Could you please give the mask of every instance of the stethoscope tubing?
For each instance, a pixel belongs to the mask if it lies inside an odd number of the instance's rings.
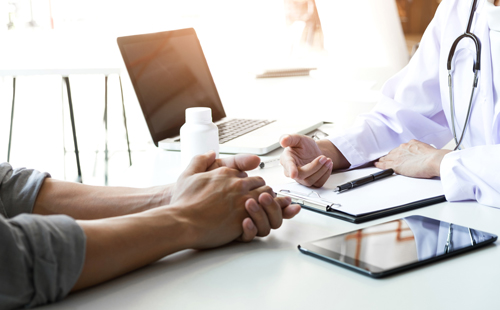
[[[469,18],[465,33],[458,37],[454,42],[451,47],[447,62],[449,95],[450,99],[450,113],[452,126],[452,130],[456,146],[454,150],[460,150],[470,117],[471,113],[475,90],[477,88],[478,80],[478,74],[480,70],[481,56],[481,42],[474,34],[470,32],[474,15],[477,5],[477,0],[473,0],[471,6]],[[474,42],[476,49],[476,57],[473,68],[474,77],[468,109],[463,128],[459,140],[457,137],[455,125],[456,120],[453,90],[453,77],[452,62],[457,46],[462,39],[469,39]]]

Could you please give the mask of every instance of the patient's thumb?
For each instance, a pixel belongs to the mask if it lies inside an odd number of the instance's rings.
[[[212,151],[207,152],[207,153],[195,156],[193,158],[189,164],[184,172],[186,174],[192,175],[193,174],[202,172],[206,172],[208,168],[209,167],[214,163],[216,156],[215,152],[213,151]]]

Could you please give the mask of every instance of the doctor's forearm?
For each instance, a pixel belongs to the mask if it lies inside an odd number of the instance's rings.
[[[324,155],[332,160],[333,166],[333,170],[346,169],[350,167],[350,164],[344,156],[334,144],[329,140],[323,139],[325,140],[322,140],[316,141],[316,143],[320,149],[323,155]]]
[[[171,193],[173,185],[169,185],[142,189],[136,188],[93,186],[76,183],[62,181],[46,178],[38,195],[33,209],[33,213],[42,215],[59,214],[65,214],[77,219],[97,219],[136,213],[151,209],[162,205],[166,205],[170,203]]]

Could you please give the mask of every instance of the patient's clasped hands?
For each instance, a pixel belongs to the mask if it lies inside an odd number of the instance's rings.
[[[86,257],[82,273],[72,290],[76,290],[100,283],[155,261],[170,254],[187,249],[205,249],[220,246],[235,240],[248,242],[257,236],[267,236],[271,230],[280,227],[283,220],[294,217],[300,210],[300,205],[290,205],[290,198],[276,197],[261,177],[248,177],[245,171],[256,168],[260,162],[259,157],[252,155],[238,155],[230,158],[216,159],[213,151],[194,158],[175,184],[145,189],[134,189],[106,188],[97,190],[111,194],[97,200],[102,204],[106,201],[114,201],[109,208],[90,208],[117,210],[126,214],[121,216],[115,215],[104,219],[77,221],[87,236],[86,249]],[[68,184],[73,188],[80,188],[95,199],[96,190],[88,186]],[[129,214],[137,204],[143,205],[146,210]],[[108,197],[124,195],[123,191],[129,194],[116,201]],[[146,198],[146,203],[141,199],[134,203],[137,196]],[[49,178],[47,185],[55,185]],[[118,204],[122,204],[121,208],[114,208]]]
[[[182,221],[189,222],[193,241],[192,248],[208,248],[218,246],[234,240],[238,240],[246,242],[250,241],[256,236],[265,236],[269,234],[271,229],[276,229],[281,226],[282,220],[294,217],[301,210],[299,205],[290,205],[290,198],[276,197],[270,187],[265,185],[265,181],[260,177],[248,177],[245,171],[256,168],[260,162],[259,157],[252,155],[239,155],[232,157],[220,159],[215,159],[215,153],[209,153],[195,157],[179,178],[172,192],[170,207],[175,209],[178,204],[177,217]]]

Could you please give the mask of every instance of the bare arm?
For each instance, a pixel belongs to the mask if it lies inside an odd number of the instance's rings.
[[[33,213],[44,215],[59,214],[65,214],[77,219],[97,219],[123,215],[136,213],[160,206],[169,204],[173,185],[161,186],[143,189],[135,188],[93,186],[50,179],[45,179],[44,183],[38,195],[33,209]]]
[[[64,214],[77,219],[100,219],[137,213],[161,206],[170,204],[176,184],[146,188],[109,187],[93,186],[56,180],[48,178],[44,182],[39,192],[32,213],[43,215]],[[291,218],[300,211],[295,207],[284,209],[278,214],[269,210],[265,210],[255,207],[260,210],[254,212],[255,223],[258,227],[258,236],[267,235],[270,229],[280,225],[282,218]],[[246,175],[243,171],[254,169],[261,162],[257,156],[239,155],[220,159],[216,159],[206,170],[212,170],[225,167],[239,170]],[[266,224],[268,216],[270,222],[279,222],[279,225]],[[244,239],[243,241],[250,241],[253,237],[248,240]],[[280,207],[275,204],[275,208]]]
[[[106,281],[144,266],[170,254],[190,247],[190,239],[189,226],[175,218],[173,210],[163,207],[141,213],[106,219],[77,222],[83,229],[87,239],[86,244],[85,263],[79,278],[72,291],[88,287]]]
[[[258,201],[263,210],[269,216],[269,227],[276,228],[282,223],[274,223],[271,212],[282,212],[284,217],[292,217],[300,210],[299,206],[290,205],[290,200],[282,197],[271,199],[272,191],[260,177],[246,177],[245,173],[236,169],[224,167],[205,172],[214,162],[215,154],[211,153],[196,158],[178,180],[171,204],[141,213],[106,219],[85,221],[77,221],[87,236],[85,262],[82,272],[72,291],[77,290],[103,282],[153,262],[169,254],[185,249],[200,249],[216,247],[238,239],[249,241],[256,235],[258,226],[268,219],[259,220],[257,213],[253,214],[251,209]]]
[[[170,205],[135,214],[105,219],[77,221],[86,236],[86,249],[84,266],[79,278],[71,291],[75,291],[104,282],[154,262],[170,254],[186,249],[198,249],[216,247],[235,240],[246,241],[251,241],[257,233],[257,229],[248,216],[247,210],[252,199],[246,201],[240,200],[239,204],[225,205],[220,203],[204,205],[196,199],[192,205]],[[291,218],[297,214],[300,207],[296,205],[290,205],[290,200],[284,197],[275,198],[268,203],[260,198],[266,196],[261,194],[257,199],[264,210],[268,210],[274,208],[274,203],[278,203],[281,208],[286,209],[284,217]],[[217,193],[219,202],[225,193]],[[254,197],[260,193],[262,189],[253,192]],[[215,208],[224,212],[212,212]],[[211,211],[212,215],[205,215]],[[264,221],[255,221],[261,223]]]

